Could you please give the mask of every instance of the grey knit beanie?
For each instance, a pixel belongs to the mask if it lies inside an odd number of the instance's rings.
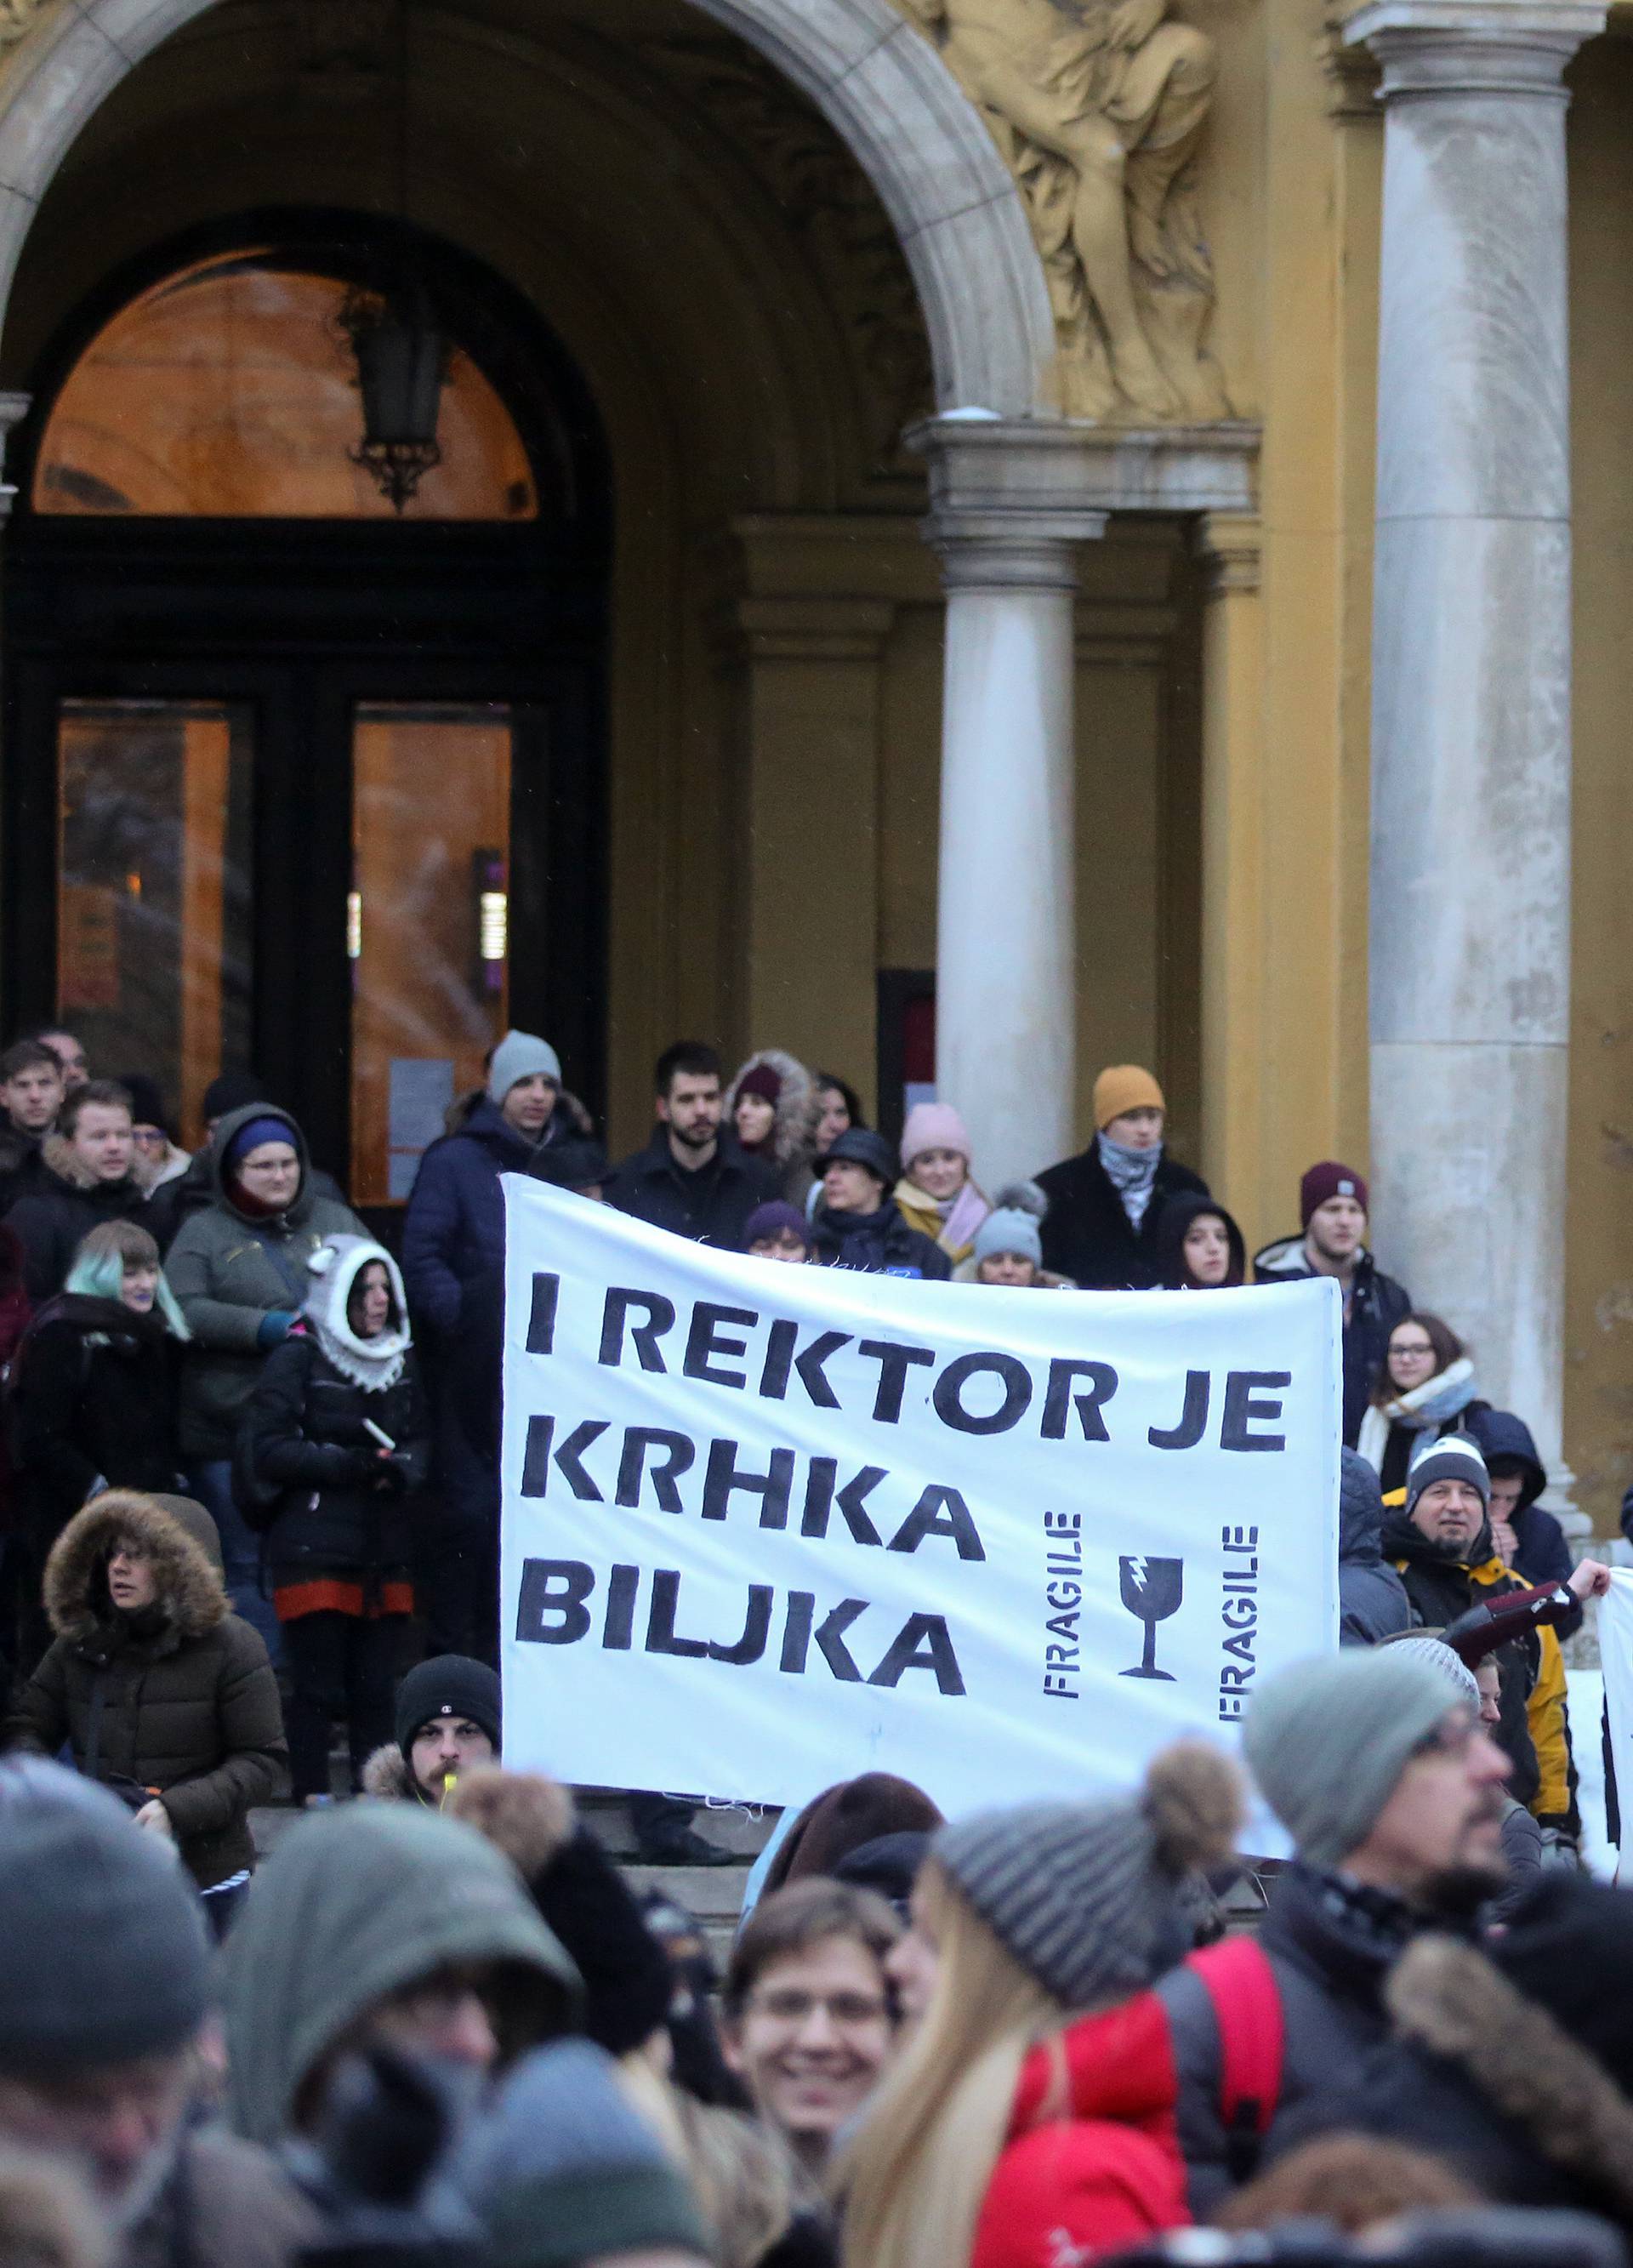
[[[0,1766],[0,1940],[11,1952],[0,1966],[0,2072],[25,2077],[54,2076],[174,2052],[190,2042],[209,2011],[210,1955],[196,1895],[169,1844],[135,1827],[122,1804],[96,1784],[39,1758],[9,1758]]]
[[[1333,1868],[1366,1840],[1414,1752],[1458,1705],[1441,1671],[1397,1646],[1351,1649],[1293,1665],[1270,1678],[1257,1695],[1245,1723],[1246,1758],[1267,1801],[1291,1836],[1300,1857],[1317,1867]]]
[[[489,1067],[488,1095],[499,1107],[513,1086],[525,1078],[542,1073],[559,1086],[563,1079],[558,1053],[541,1038],[513,1029],[508,1032],[494,1050]]]
[[[1409,1464],[1407,1482],[1405,1510],[1409,1519],[1423,1491],[1435,1482],[1453,1479],[1466,1482],[1475,1488],[1489,1509],[1490,1484],[1489,1472],[1478,1445],[1465,1434],[1454,1433],[1437,1438],[1429,1434],[1420,1444]]]
[[[1033,1213],[1013,1207],[1002,1207],[990,1211],[975,1233],[973,1256],[978,1262],[1001,1254],[1025,1255],[1036,1267],[1041,1264],[1041,1245],[1039,1221]]]
[[[1178,1893],[1187,1875],[1228,1855],[1239,1822],[1241,1790],[1238,1774],[1224,1754],[1198,1741],[1178,1743],[1151,1762],[1144,1790],[1136,1798],[1095,1803],[1036,1803],[979,1813],[943,1828],[931,1842],[931,1855],[1016,1962],[1068,2013],[1085,2011],[1147,1986],[1190,1948]]]
[[[1427,1662],[1445,1679],[1457,1697],[1478,1713],[1482,1700],[1475,1676],[1438,1631],[1414,1631],[1384,1641],[1392,1653]]]

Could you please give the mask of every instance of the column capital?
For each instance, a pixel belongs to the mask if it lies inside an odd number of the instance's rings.
[[[1369,47],[1383,68],[1382,102],[1493,93],[1566,101],[1563,71],[1581,44],[1605,30],[1607,11],[1602,0],[1370,0],[1344,23],[1345,43]]]
[[[924,522],[925,539],[940,557],[944,584],[947,591],[1076,591],[1078,586],[1077,543],[1102,535],[1108,514],[938,511]]]
[[[1217,512],[1203,515],[1197,526],[1196,555],[1203,570],[1204,596],[1209,599],[1260,588],[1262,539],[1262,523],[1256,514]]]

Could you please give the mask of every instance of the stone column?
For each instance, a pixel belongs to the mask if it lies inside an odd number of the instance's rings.
[[[1570,881],[1570,558],[1563,68],[1581,41],[1604,26],[1604,7],[1570,0],[1374,0],[1345,29],[1381,63],[1386,118],[1374,612],[1370,985],[1373,1209],[1380,1263],[1472,1342],[1482,1393],[1527,1418],[1550,1469],[1561,1469]]]
[[[938,515],[931,532],[943,563],[946,605],[937,970],[937,1092],[965,1115],[981,1179],[989,1194],[1075,1150],[1076,1012],[1074,651],[1075,562],[1072,540],[1027,526],[1024,515]],[[1081,533],[1100,534],[1104,519]]]

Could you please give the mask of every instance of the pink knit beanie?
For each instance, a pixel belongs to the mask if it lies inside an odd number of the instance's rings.
[[[938,1102],[923,1102],[915,1105],[908,1116],[901,1138],[901,1154],[904,1172],[909,1169],[915,1159],[930,1150],[944,1148],[958,1152],[969,1165],[972,1156],[970,1139],[960,1116],[953,1105]]]

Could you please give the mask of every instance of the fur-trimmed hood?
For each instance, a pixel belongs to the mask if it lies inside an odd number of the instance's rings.
[[[388,1801],[425,1802],[416,1788],[407,1759],[394,1742],[389,1742],[374,1750],[367,1759],[361,1775],[362,1793],[371,1800]]]
[[[40,1152],[42,1165],[66,1186],[83,1194],[110,1187],[140,1187],[133,1168],[117,1185],[103,1182],[80,1158],[67,1138],[55,1131],[44,1139]]]
[[[117,1489],[99,1495],[70,1520],[50,1552],[44,1574],[44,1604],[55,1635],[85,1647],[105,1646],[119,1623],[107,1590],[106,1565],[115,1541],[124,1535],[143,1545],[156,1575],[158,1612],[178,1642],[200,1638],[220,1624],[232,1609],[219,1573],[184,1526],[146,1494]]]
[[[1473,1946],[1431,1933],[1410,1943],[1387,1980],[1384,1999],[1399,2036],[1451,2066],[1490,2110],[1522,2130],[1532,2146],[1552,2167],[1591,2187],[1623,2225],[1633,2220],[1633,2105],[1600,2060],[1568,2034],[1548,2009],[1523,1993]]]
[[[512,1772],[496,1764],[482,1766],[462,1775],[445,1808],[451,1815],[463,1820],[507,1855],[530,1885],[550,1865],[572,1839],[577,1826],[572,1797],[567,1789],[544,1775]]]
[[[775,1110],[769,1152],[778,1166],[785,1166],[812,1152],[818,1114],[816,1086],[809,1070],[784,1050],[766,1048],[753,1054],[740,1065],[727,1092],[722,1122],[735,1133],[734,1113],[743,1079],[752,1071],[763,1066],[776,1074],[782,1083]]]

